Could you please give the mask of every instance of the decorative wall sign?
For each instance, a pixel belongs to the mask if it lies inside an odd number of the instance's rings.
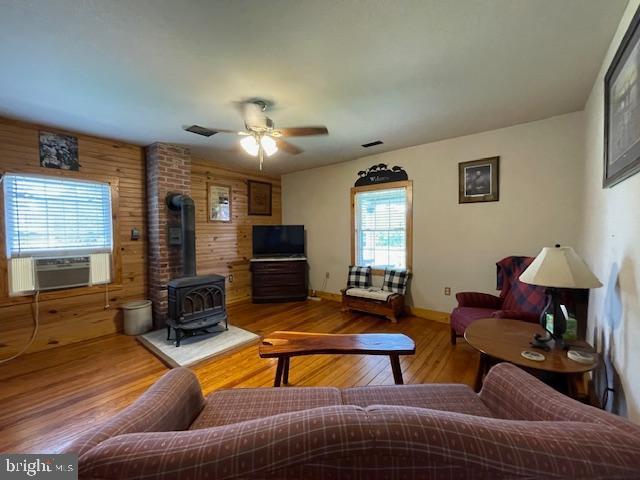
[[[459,163],[459,203],[467,203],[499,201],[499,157],[491,157],[473,161]]]
[[[232,216],[232,206],[231,187],[227,185],[215,184],[207,184],[208,196],[208,221],[215,222],[231,222]]]
[[[406,172],[402,167],[396,166],[389,169],[387,165],[382,163],[371,166],[367,171],[359,171],[358,174],[359,177],[354,186],[358,187],[368,185],[384,183],[409,180]]]
[[[632,176],[640,171],[640,7],[634,17],[624,37],[605,76],[605,107],[603,187],[608,188]]]
[[[43,167],[77,171],[79,170],[78,151],[78,145],[77,138],[72,136],[58,134],[44,131],[39,131],[39,142],[40,164]]]
[[[272,216],[272,187],[271,183],[261,182],[249,180],[248,183],[248,215],[253,215]]]

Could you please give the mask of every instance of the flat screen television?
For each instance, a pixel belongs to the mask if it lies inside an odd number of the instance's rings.
[[[255,225],[253,228],[253,256],[279,256],[304,255],[304,225]]]

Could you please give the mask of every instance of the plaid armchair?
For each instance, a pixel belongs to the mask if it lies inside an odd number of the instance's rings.
[[[534,259],[533,257],[511,256],[503,259],[496,263],[497,269],[497,289],[502,291],[499,296],[476,292],[461,292],[456,294],[458,305],[451,314],[451,343],[455,346],[457,337],[461,337],[468,326],[476,320],[489,317],[517,319],[532,322],[537,322],[546,302],[545,288],[527,284],[520,281],[519,277]]]

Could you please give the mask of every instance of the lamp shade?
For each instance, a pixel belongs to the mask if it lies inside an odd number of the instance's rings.
[[[579,288],[584,289],[602,287],[601,283],[584,262],[571,247],[562,247],[558,245],[554,247],[545,247],[519,278],[524,283],[541,286],[560,288]]]

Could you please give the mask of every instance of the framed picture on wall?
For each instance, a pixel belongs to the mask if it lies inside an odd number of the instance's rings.
[[[604,153],[603,187],[608,188],[630,177],[640,171],[640,15],[640,9],[638,9],[617,51],[605,76]]]
[[[253,215],[272,216],[272,183],[262,182],[248,180],[248,215]]]
[[[208,220],[211,222],[231,222],[232,216],[232,205],[231,188],[229,185],[215,184],[207,184],[208,196]]]
[[[491,202],[499,200],[499,156],[477,160],[459,163],[459,203]]]

